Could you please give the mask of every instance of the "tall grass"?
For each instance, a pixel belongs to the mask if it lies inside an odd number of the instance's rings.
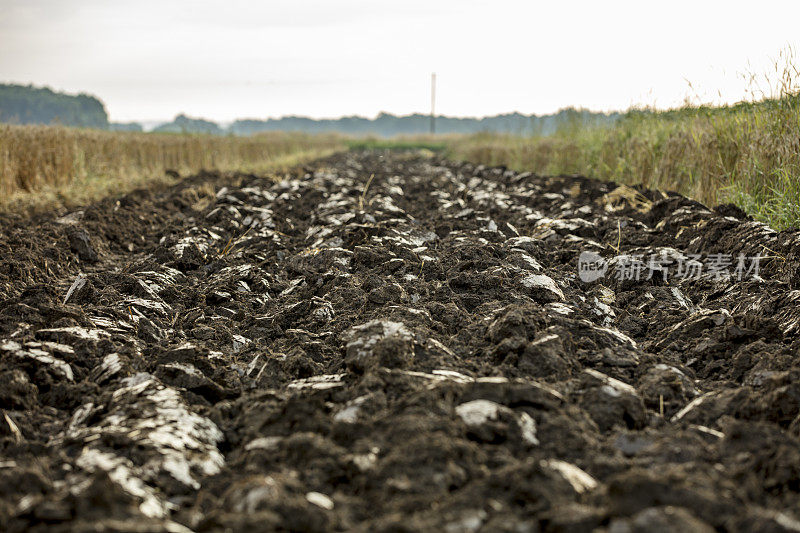
[[[799,74],[790,52],[776,66],[772,84],[764,90],[758,89],[754,77],[749,101],[730,106],[691,105],[671,111],[631,110],[611,127],[570,127],[550,137],[515,137],[482,134],[448,141],[451,156],[485,164],[503,165],[544,174],[582,174],[601,179],[630,184],[642,183],[649,187],[680,192],[710,205],[726,202],[733,202],[755,217],[779,228],[800,225],[800,97],[798,93]]]
[[[31,205],[74,204],[81,203],[116,192],[124,192],[133,188],[166,180],[165,171],[172,170],[182,173],[196,172],[202,169],[257,171],[273,170],[326,154],[345,146],[340,138],[332,135],[314,136],[300,134],[272,133],[247,137],[232,137],[115,132],[44,126],[20,126],[0,125],[0,209]]]

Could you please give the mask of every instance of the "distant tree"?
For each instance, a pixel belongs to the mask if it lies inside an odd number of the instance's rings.
[[[0,122],[19,124],[59,124],[69,126],[99,128],[104,129],[108,127],[108,115],[102,102],[95,97],[85,94],[72,95],[55,92],[48,88],[37,88],[30,85],[26,86],[9,84],[0,84]]]
[[[113,123],[113,122],[109,124],[109,130],[114,131],[122,131],[143,132],[143,126],[137,122],[121,123]]]
[[[227,132],[216,123],[207,120],[196,118],[190,118],[183,114],[179,114],[172,122],[160,125],[153,130],[154,132],[177,133],[189,133],[210,134],[221,135]]]

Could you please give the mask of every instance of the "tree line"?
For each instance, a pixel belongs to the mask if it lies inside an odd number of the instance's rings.
[[[400,116],[383,112],[373,119],[356,116],[349,116],[336,119],[316,119],[298,116],[264,119],[238,119],[226,128],[211,121],[179,115],[171,122],[158,127],[153,131],[180,133],[230,134],[244,136],[273,131],[288,131],[310,133],[326,133],[335,132],[352,135],[373,135],[387,137],[428,133],[430,129],[430,116],[421,114]],[[607,114],[569,108],[561,110],[556,113],[542,116],[513,113],[481,118],[464,118],[436,116],[436,132],[444,134],[464,134],[484,132],[517,134],[522,135],[549,135],[565,130],[609,125],[617,120],[620,115],[616,113]]]
[[[299,116],[289,116],[278,118],[237,120],[226,127],[212,121],[180,114],[172,121],[154,128],[156,132],[190,133],[221,135],[229,134],[245,136],[270,131],[295,131],[309,133],[337,132],[352,135],[373,135],[386,137],[428,133],[430,129],[430,116],[421,114],[399,116],[382,112],[374,119],[356,116],[349,116],[336,119],[316,119]],[[104,104],[98,98],[86,94],[70,95],[28,85],[0,84],[0,122],[19,124],[58,124],[68,126],[107,129],[121,131],[143,131],[139,123],[110,123]],[[480,118],[436,117],[436,132],[446,134],[463,134],[485,132],[531,135],[550,135],[561,130],[610,125],[621,116],[616,113],[605,114],[570,108],[547,115],[529,115],[512,113]]]
[[[423,134],[430,132],[430,115],[416,114],[401,116],[381,112],[375,119],[353,116],[336,119],[313,119],[305,117],[293,116],[262,120],[255,119],[237,120],[229,126],[228,131],[238,135],[248,135],[268,131],[300,131],[309,133],[322,132],[337,132],[355,135],[371,135],[386,136]],[[613,123],[620,116],[615,113],[607,114],[569,108],[553,114],[539,116],[513,113],[480,118],[465,118],[437,116],[435,122],[436,132],[444,134],[464,134],[484,132],[503,133],[526,135],[550,135],[564,128],[580,126],[584,127],[594,125],[601,126]]]
[[[22,85],[2,84],[0,88],[0,121],[15,124],[44,124],[107,129],[109,125],[108,116],[104,105],[100,100],[93,96],[85,94],[71,95],[55,92],[48,88],[37,88],[30,85],[26,86]]]

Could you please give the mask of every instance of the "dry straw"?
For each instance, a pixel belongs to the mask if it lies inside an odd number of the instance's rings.
[[[25,204],[70,203],[83,202],[112,193],[122,192],[157,181],[166,181],[165,171],[172,170],[182,173],[195,172],[205,169],[252,171],[266,171],[300,162],[311,157],[323,155],[341,147],[342,141],[336,136],[313,136],[301,134],[271,133],[248,137],[111,132],[60,127],[0,125],[0,208]]]

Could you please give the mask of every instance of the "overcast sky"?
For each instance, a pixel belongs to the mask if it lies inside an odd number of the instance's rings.
[[[800,45],[800,1],[612,1],[342,0],[213,1],[209,0],[0,0],[0,81],[50,86],[58,90],[92,93],[102,99],[114,121],[172,119],[178,112],[223,121],[247,117],[262,118],[296,114],[322,118],[354,114],[373,116],[382,111],[396,113],[429,112],[431,73],[438,75],[437,113],[460,116],[478,116],[515,111],[543,114],[571,105],[600,110],[626,109],[634,103],[669,107],[696,93],[704,100],[739,101],[746,95],[742,72],[764,73],[786,45]]]

